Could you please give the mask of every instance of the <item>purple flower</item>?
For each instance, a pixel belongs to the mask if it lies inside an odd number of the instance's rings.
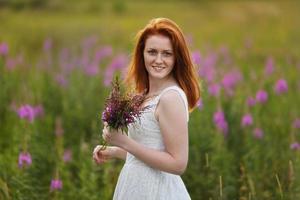
[[[111,46],[107,46],[105,47],[104,47],[100,49],[98,49],[95,53],[95,58],[94,58],[96,63],[99,63],[103,58],[111,55],[113,51],[112,52],[112,48]]]
[[[0,43],[0,56],[3,55],[4,56],[8,54],[8,50],[9,50],[7,43],[3,42],[4,43]]]
[[[139,94],[135,94],[131,92],[123,90],[118,75],[112,83],[112,89],[109,96],[105,101],[105,107],[102,113],[102,121],[107,123],[110,128],[117,130],[120,130],[125,133],[128,129],[129,125],[139,119],[144,111],[149,108],[148,106],[144,107],[140,107],[145,99],[145,93]]]
[[[39,116],[43,116],[44,114],[44,109],[42,105],[38,105],[38,106],[33,107],[34,112],[34,116],[37,116],[35,117]]]
[[[292,150],[300,150],[300,143],[299,142],[295,142],[291,144],[290,147]]]
[[[242,118],[242,126],[244,127],[249,126],[253,124],[253,120],[251,114],[245,114]]]
[[[122,54],[121,54],[117,56],[116,56],[108,66],[105,72],[104,83],[105,86],[108,86],[111,82],[113,78],[114,73],[115,71],[125,69],[126,65],[127,67],[128,57],[126,55]]]
[[[68,81],[63,74],[58,74],[55,76],[55,80],[60,86],[65,87],[68,85]]]
[[[63,157],[63,161],[66,163],[70,162],[72,159],[72,153],[71,149],[66,149],[64,152]]]
[[[253,132],[254,137],[258,139],[261,139],[263,137],[264,133],[262,129],[260,128],[255,128]]]
[[[24,166],[30,166],[32,164],[32,160],[31,156],[29,152],[21,152],[19,155],[18,161],[18,165],[20,168]]]
[[[200,66],[202,58],[201,59],[201,55],[199,51],[196,51],[192,52],[192,59],[193,61],[196,65]]]
[[[16,66],[17,66],[23,63],[23,56],[24,55],[20,54],[19,55],[13,58],[14,57],[7,57],[6,62],[5,60],[5,65],[7,69],[12,70],[16,68]]]
[[[226,136],[228,132],[228,124],[226,120],[223,112],[222,111],[218,111],[214,113],[214,115],[213,119],[216,126],[222,133]]]
[[[268,99],[268,93],[267,92],[263,90],[259,90],[256,94],[256,101],[260,103],[265,103]]]
[[[198,103],[197,101],[197,106],[199,110],[202,110],[203,108],[203,103],[202,99],[199,99]]]
[[[85,67],[85,73],[90,76],[94,76],[98,74],[99,72],[99,70],[98,65],[92,64],[88,65]]]
[[[215,78],[216,72],[215,68],[217,60],[217,55],[215,53],[211,53],[206,57],[199,61],[201,64],[199,70],[199,75],[204,78],[203,79],[207,80],[207,82],[212,82]]]
[[[227,95],[232,96],[234,92],[234,90],[237,84],[242,80],[242,76],[240,72],[238,71],[232,71],[227,73],[226,73],[223,78],[222,80],[222,84],[224,88]]]
[[[17,112],[18,112],[19,117],[23,119],[25,119],[32,123],[35,117],[35,112],[33,107],[27,104],[25,105],[20,107]]]
[[[209,84],[208,87],[208,93],[213,96],[215,97],[219,96],[220,92],[220,85],[216,83],[212,83],[214,84]]]
[[[44,51],[48,51],[51,50],[52,46],[52,40],[49,38],[47,38],[44,42],[43,47]]]
[[[267,75],[271,75],[273,73],[274,69],[274,62],[272,57],[269,57],[266,62],[265,67],[265,74]]]
[[[62,181],[59,179],[52,179],[51,182],[50,189],[51,191],[60,190],[62,189]]]
[[[286,80],[282,79],[279,79],[276,83],[274,87],[274,89],[277,94],[281,94],[287,92],[288,88],[288,86]]]
[[[217,122],[225,120],[225,117],[223,112],[222,111],[218,111],[214,113],[214,122],[217,123]]]
[[[293,123],[293,127],[299,129],[300,129],[300,118],[296,118]]]
[[[247,100],[247,104],[249,107],[253,107],[256,103],[256,102],[255,98],[251,97],[248,97]]]

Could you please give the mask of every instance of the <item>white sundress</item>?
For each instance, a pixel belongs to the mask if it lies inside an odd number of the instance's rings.
[[[127,153],[126,161],[120,173],[113,197],[114,200],[187,200],[191,199],[183,182],[180,176],[155,169],[150,167],[131,154]],[[138,121],[129,127],[128,132],[128,136],[143,145],[153,149],[164,151],[165,148],[159,126],[154,114],[155,109],[161,95],[170,90],[176,90],[182,98],[185,105],[187,113],[187,122],[189,116],[187,99],[183,90],[177,86],[171,86],[166,88],[155,98],[147,102],[145,106],[149,106],[147,110],[143,113]]]

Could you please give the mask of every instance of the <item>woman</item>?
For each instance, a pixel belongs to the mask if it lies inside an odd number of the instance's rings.
[[[142,104],[149,107],[141,116],[141,120],[130,126],[128,130],[128,136],[124,134],[110,132],[106,124],[104,124],[103,135],[104,140],[115,146],[110,146],[106,150],[100,151],[101,146],[99,145],[94,149],[93,156],[94,160],[98,163],[102,163],[112,158],[126,159],[118,180],[113,199],[128,199],[132,200],[163,199],[185,200],[190,198],[185,186],[180,176],[185,171],[188,161],[188,126],[189,112],[195,107],[200,95],[199,83],[197,77],[184,36],[179,27],[171,20],[164,18],[157,18],[150,21],[137,35],[137,40],[126,81],[130,86],[132,79],[137,93],[141,93],[146,90],[146,101]]]

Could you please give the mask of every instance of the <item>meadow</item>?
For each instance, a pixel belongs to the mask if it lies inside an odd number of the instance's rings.
[[[185,34],[191,51],[191,55],[201,79],[202,95],[198,105],[190,115],[189,128],[189,162],[187,170],[182,176],[192,199],[219,200],[262,200],[284,199],[295,200],[300,199],[300,72],[300,15],[298,10],[300,3],[296,1],[218,1],[214,2],[202,1],[116,1],[107,2],[71,0],[59,1],[20,1],[0,4],[0,159],[0,199],[32,200],[37,199],[111,199],[123,161],[115,160],[96,166],[92,159],[93,147],[102,142],[101,137],[102,124],[101,115],[105,101],[110,91],[110,83],[115,74],[124,75],[129,62],[136,32],[154,17],[167,17],[177,22]],[[35,2],[30,4],[23,2]]]

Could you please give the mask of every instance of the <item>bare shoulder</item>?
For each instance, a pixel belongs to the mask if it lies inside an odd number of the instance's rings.
[[[177,90],[170,90],[166,92],[160,97],[160,98],[157,109],[157,119],[161,118],[162,116],[166,117],[170,119],[179,118],[182,120],[185,120],[186,110],[184,103],[184,101],[180,94]]]
[[[182,97],[181,97],[179,92],[175,90],[170,90],[166,92],[160,97],[160,103],[164,106],[173,108],[171,107],[175,106],[183,106],[184,108],[184,103],[182,99]]]
[[[174,127],[177,127],[187,123],[188,119],[186,108],[183,98],[179,92],[178,90],[170,90],[166,92],[160,97],[158,104],[155,114],[156,119],[160,122],[161,125],[165,124],[167,125],[171,123],[174,124]]]

